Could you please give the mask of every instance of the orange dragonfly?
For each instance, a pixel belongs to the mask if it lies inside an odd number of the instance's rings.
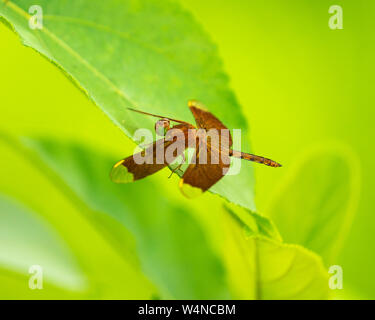
[[[177,157],[184,157],[184,153],[188,147],[194,150],[195,161],[191,164],[189,161],[187,169],[183,172],[179,185],[183,194],[188,197],[192,197],[207,190],[220,180],[226,173],[230,166],[230,157],[233,157],[252,161],[274,167],[281,167],[281,164],[264,157],[233,150],[231,147],[233,143],[232,138],[229,131],[223,123],[205,108],[202,104],[195,100],[190,100],[188,105],[196,121],[196,126],[184,121],[132,109],[132,111],[159,118],[155,125],[156,133],[165,137],[158,140],[141,151],[120,161],[113,166],[111,173],[111,178],[114,183],[127,183],[139,180],[157,172],[165,167],[170,165],[175,162]],[[220,142],[215,143],[209,138],[203,140],[199,134],[193,134],[193,143],[189,140],[191,132],[208,132],[212,129],[216,129],[219,134]],[[168,149],[174,142],[173,157],[167,157]],[[227,140],[223,144],[221,133],[224,129],[228,134]],[[182,139],[177,139],[177,132],[182,133]],[[182,163],[172,170],[172,173],[181,167]],[[206,157],[204,161],[197,161],[202,159],[204,153]],[[143,163],[136,160],[140,158],[144,159]],[[157,156],[162,154],[161,161]],[[171,127],[171,122],[177,123]]]

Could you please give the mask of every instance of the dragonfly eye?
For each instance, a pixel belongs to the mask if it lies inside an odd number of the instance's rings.
[[[160,136],[165,136],[166,133],[170,126],[170,121],[167,119],[161,119],[156,122],[155,127],[156,134]]]

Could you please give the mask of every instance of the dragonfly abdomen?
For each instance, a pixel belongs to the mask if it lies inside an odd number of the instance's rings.
[[[276,167],[281,167],[282,165],[268,158],[263,157],[252,154],[242,152],[233,150],[231,150],[230,155],[232,156],[246,160],[255,162],[267,165],[267,166]]]

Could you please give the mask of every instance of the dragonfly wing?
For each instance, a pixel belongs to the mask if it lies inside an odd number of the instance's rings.
[[[200,163],[200,159],[202,158],[202,152],[203,148],[207,149],[207,145],[202,145],[196,149],[196,163],[191,163],[180,181],[180,187],[181,191],[186,197],[191,198],[197,196],[210,188],[224,176],[229,167],[229,154],[221,153],[215,148],[207,150],[207,154],[206,163]]]
[[[188,105],[195,119],[198,128],[201,128],[206,130],[213,129],[221,130],[222,129],[228,129],[223,123],[210,112],[206,109],[204,105],[198,101],[194,100],[189,100]],[[229,147],[232,146],[232,139],[229,131]]]
[[[183,153],[186,147],[185,143],[188,132],[188,127],[184,124],[174,126],[169,132],[171,135],[172,139],[162,139],[158,140],[151,145],[140,152],[126,158],[116,163],[112,169],[110,176],[112,181],[116,183],[127,183],[139,180],[153,174],[162,169]],[[180,139],[173,135],[174,130],[181,130],[182,135],[180,135]],[[173,143],[175,152],[172,154],[166,154],[170,145],[172,147]],[[175,148],[178,144],[180,148]],[[182,139],[183,136],[186,139]]]
[[[112,181],[116,183],[127,183],[142,179],[164,168],[168,164],[165,162],[161,163],[157,163],[156,154],[157,154],[156,149],[161,148],[165,149],[168,145],[172,143],[171,141],[164,141],[164,139],[160,139],[144,150],[136,154],[130,156],[122,160],[115,164],[111,171],[110,176]],[[144,158],[144,163],[139,163],[139,159]]]

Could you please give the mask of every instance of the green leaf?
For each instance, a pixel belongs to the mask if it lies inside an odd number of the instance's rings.
[[[262,232],[252,233],[249,234],[240,221],[231,214],[227,214],[227,229],[223,251],[226,256],[226,266],[229,280],[232,286],[232,296],[237,299],[324,299],[328,298],[328,273],[324,268],[321,259],[315,254],[297,245],[290,245],[262,236]]]
[[[31,290],[28,285],[31,276],[28,272],[28,269],[22,270],[21,272],[17,272],[6,267],[0,266],[0,281],[1,285],[0,290],[0,298],[4,300],[12,300],[29,299],[33,300],[38,299],[83,299],[86,297],[80,292],[76,292],[68,290],[43,279],[43,290],[35,289]]]
[[[171,1],[143,0],[123,1],[77,0],[66,5],[54,1],[42,0],[37,3],[43,8],[43,29],[29,29],[29,7],[35,3],[31,0],[8,1],[0,7],[0,14],[14,29],[25,45],[33,48],[64,71],[110,119],[130,137],[137,128],[153,128],[154,119],[130,112],[126,108],[131,107],[154,113],[192,122],[193,118],[187,106],[187,101],[194,98],[200,100],[230,128],[242,129],[243,150],[249,151],[246,121],[242,115],[238,103],[229,88],[227,76],[223,72],[216,48],[191,15],[182,10],[179,5]],[[210,190],[248,208],[254,209],[253,190],[254,181],[252,166],[248,162],[242,166],[241,175],[226,177]]]
[[[119,223],[107,215],[93,212],[68,189],[60,179],[31,152],[25,148],[16,140],[8,138],[4,144],[4,139],[0,139],[1,164],[0,169],[0,192],[5,193],[23,204],[21,208],[27,206],[35,216],[37,220],[45,221],[50,227],[60,243],[68,247],[83,274],[87,282],[87,289],[82,297],[108,299],[119,298],[124,299],[135,298],[144,299],[149,298],[156,293],[155,288],[140,270],[139,265],[134,260],[134,239],[130,238],[129,233],[122,225],[120,232]],[[20,286],[28,269],[23,270],[20,274],[20,267],[7,259],[0,271],[0,276],[4,281],[4,290],[15,291],[6,287],[5,284]],[[5,225],[15,234],[22,233],[19,239],[28,239],[25,243],[25,250],[35,235],[32,228],[23,228],[21,232],[16,230],[17,225],[23,226],[22,220],[32,225],[27,217],[23,217],[15,226],[9,220]],[[32,249],[39,252],[19,255],[19,265],[29,263],[28,256],[43,257],[43,249],[46,245],[35,245]],[[43,294],[28,290],[20,290],[18,298],[30,297],[35,298],[49,297],[47,291]],[[3,242],[4,256],[10,258],[15,245],[11,240]],[[65,291],[51,291],[51,297],[62,298],[76,294],[66,287]],[[64,255],[59,259],[53,257],[59,271],[66,269],[65,264],[69,265],[69,259]],[[49,271],[54,265],[47,265],[46,273],[57,272]],[[37,228],[37,235],[43,236],[42,229]],[[57,256],[61,251],[54,247],[54,252]],[[106,224],[107,232],[99,224]],[[46,237],[45,242],[55,243]],[[89,217],[95,216],[95,221]]]
[[[294,169],[290,169],[291,173],[282,183],[278,191],[273,197],[270,207],[266,211],[278,227],[285,241],[302,245],[312,250],[322,256],[325,262],[337,264],[337,256],[342,246],[350,228],[357,208],[359,193],[359,166],[357,156],[346,147],[334,144],[329,144],[309,150],[297,163]]]
[[[218,256],[211,247],[198,221],[190,214],[186,208],[168,199],[163,193],[163,188],[145,180],[126,185],[118,185],[111,182],[108,175],[113,162],[112,158],[79,145],[43,140],[37,142],[28,140],[28,146],[36,151],[41,162],[55,173],[72,193],[89,207],[92,215],[91,219],[102,225],[109,232],[121,234],[126,228],[133,234],[136,240],[136,246],[142,269],[160,291],[161,298],[189,298],[193,299],[214,298],[229,298],[225,280],[225,271]],[[122,228],[115,229],[101,218],[103,214],[120,224]]]
[[[277,241],[282,241],[281,237],[278,231],[272,222],[268,218],[246,209],[229,203],[227,203],[224,207],[229,214],[241,225],[247,237],[250,236],[261,236],[276,240]]]
[[[69,297],[82,295],[87,289],[87,281],[75,259],[66,245],[51,227],[29,210],[20,206],[0,193],[0,265],[2,269],[6,269],[9,276],[14,279],[19,278],[24,279],[22,294],[19,292],[21,296],[29,289],[28,282],[30,276],[29,272],[29,268],[34,265],[38,265],[42,268],[43,286],[45,290],[59,291]],[[2,281],[0,292],[0,296],[7,296],[8,286],[7,288]]]

